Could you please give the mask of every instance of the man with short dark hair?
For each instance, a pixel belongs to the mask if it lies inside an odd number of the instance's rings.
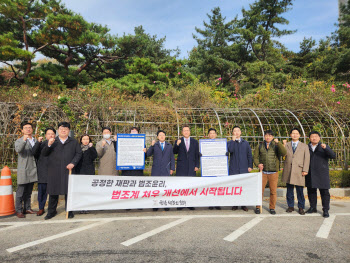
[[[288,207],[286,211],[287,213],[291,213],[294,209],[294,187],[296,188],[298,203],[298,211],[300,215],[305,215],[305,200],[304,196],[303,189],[305,185],[305,177],[308,173],[310,161],[310,157],[309,148],[306,144],[299,141],[300,136],[300,132],[298,128],[291,129],[290,134],[292,141],[286,144],[286,148],[287,152],[284,164],[283,172],[282,176],[282,180],[287,186],[287,192],[286,196]]]
[[[264,132],[264,142],[257,145],[254,151],[254,163],[259,169],[262,173],[262,197],[264,196],[264,192],[267,182],[269,182],[270,193],[270,197],[269,210],[272,215],[276,214],[275,208],[277,199],[277,189],[279,173],[279,169],[280,159],[286,155],[286,149],[278,139],[274,139],[274,134],[272,130],[268,130]],[[256,214],[260,214],[260,206],[257,206],[255,212]],[[284,140],[285,145],[287,140]]]
[[[182,133],[183,137],[175,142],[173,150],[173,154],[178,154],[177,159],[176,176],[190,176],[195,177],[196,173],[199,169],[199,146],[198,141],[190,137],[191,132],[189,125],[183,125],[182,129]],[[191,210],[195,210],[195,207],[187,207]],[[180,210],[184,208],[176,208]]]
[[[175,160],[172,146],[169,142],[165,141],[166,137],[166,132],[163,130],[158,130],[157,135],[158,141],[152,140],[152,144],[149,148],[146,153],[147,157],[153,156],[153,162],[152,167],[151,176],[168,176],[172,175],[175,170]],[[153,211],[157,211],[159,209],[154,207]],[[170,208],[165,208],[166,212]]]
[[[37,168],[35,158],[33,152],[33,148],[37,140],[32,136],[33,131],[33,127],[31,123],[27,122],[24,122],[21,124],[21,128],[23,136],[15,141],[15,150],[18,154],[17,175],[17,185],[18,183],[16,194],[16,206],[15,204],[16,216],[19,218],[25,218],[25,214],[32,214],[37,213],[31,209],[31,196],[33,188],[34,182],[36,182],[38,178],[37,175]]]
[[[178,155],[177,159],[176,176],[196,176],[196,172],[198,171],[199,167],[199,146],[198,141],[190,137],[190,128],[187,124],[182,127],[182,132],[183,136],[180,140],[179,138],[175,144],[174,143],[173,153]]]
[[[233,134],[232,139],[227,144],[230,155],[229,171],[229,175],[241,174],[251,172],[253,165],[253,161],[251,149],[249,143],[242,138],[241,137],[241,130],[239,126],[234,126],[232,133]],[[242,206],[241,209],[247,212],[248,210],[247,206]],[[239,208],[233,205],[232,210],[236,210]]]
[[[53,128],[46,128],[45,131],[45,136],[46,140],[44,141],[43,142],[43,137],[38,137],[38,142],[34,145],[33,150],[35,156],[37,160],[38,185],[38,199],[39,211],[37,212],[37,216],[42,216],[45,212],[45,206],[47,199],[47,188],[48,166],[48,156],[44,156],[42,153],[42,149],[46,146],[47,146],[49,140],[56,137],[56,130]]]
[[[62,122],[58,124],[58,136],[55,138],[50,138],[47,145],[42,150],[43,156],[48,156],[48,178],[47,191],[49,195],[49,201],[48,212],[44,220],[52,219],[57,213],[57,207],[59,195],[65,195],[66,205],[67,207],[68,180],[70,171],[74,172],[74,168],[78,163],[82,156],[82,150],[80,144],[75,139],[68,136],[70,131],[70,124],[66,122]],[[71,210],[68,215],[69,218],[73,218],[74,214]]]
[[[330,186],[329,171],[329,159],[335,159],[336,155],[329,146],[325,144],[320,142],[321,138],[320,133],[316,131],[312,131],[309,135],[310,142],[309,146],[310,156],[310,167],[308,173],[305,177],[306,184],[310,206],[307,213],[317,213],[317,188],[319,189],[321,197],[323,210],[323,217],[329,217],[330,201],[330,197],[329,190]]]

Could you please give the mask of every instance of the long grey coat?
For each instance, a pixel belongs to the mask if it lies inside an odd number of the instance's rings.
[[[308,173],[309,169],[310,161],[310,156],[309,149],[308,145],[299,141],[298,145],[294,154],[292,148],[292,142],[288,142],[286,146],[287,153],[284,165],[282,177],[282,182],[300,186],[305,186],[305,176],[302,176],[302,172]]]
[[[116,154],[115,147],[113,142],[109,145],[107,142],[104,147],[102,147],[102,143],[103,139],[96,144],[96,149],[99,159],[98,175],[118,175],[118,171],[116,169]]]
[[[26,184],[30,183],[35,182],[38,180],[36,163],[34,155],[32,151],[32,147],[29,141],[28,140],[24,141],[22,136],[21,138],[16,140],[15,143],[15,150],[18,154],[17,178],[17,184]],[[36,138],[34,141],[37,142]]]

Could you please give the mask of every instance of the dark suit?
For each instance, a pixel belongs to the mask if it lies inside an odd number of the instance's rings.
[[[253,161],[252,152],[250,146],[248,142],[241,138],[241,142],[233,141],[232,140],[227,143],[228,149],[229,154],[230,152],[229,172],[229,175],[233,175],[237,174],[248,173],[248,168],[253,168]]]
[[[321,142],[316,147],[314,152],[312,149],[311,144],[309,144],[310,158],[310,166],[308,174],[305,177],[305,183],[307,187],[308,194],[310,205],[312,208],[316,209],[317,205],[317,187],[319,190],[321,195],[323,210],[329,210],[330,197],[329,190],[330,186],[329,171],[329,159],[335,159],[336,155],[327,144],[326,149],[321,148]]]
[[[170,174],[170,170],[176,171],[175,170],[175,160],[172,146],[169,142],[165,142],[164,150],[161,149],[161,146],[159,141],[155,143],[155,145],[150,147],[147,151],[146,155],[148,157],[153,155],[153,162],[151,174],[153,176],[169,176]]]
[[[38,185],[38,197],[39,209],[44,209],[47,199],[47,188],[48,166],[48,156],[44,156],[42,153],[42,149],[48,144],[48,140],[43,142],[38,142],[34,145],[33,150],[35,156],[37,160]]]
[[[174,154],[178,154],[177,161],[176,176],[196,176],[195,167],[199,168],[199,146],[198,141],[193,138],[190,138],[190,140],[189,151],[187,152],[186,146],[185,144],[184,137],[181,138],[181,142],[178,146],[176,142],[175,142],[174,146],[173,151]]]

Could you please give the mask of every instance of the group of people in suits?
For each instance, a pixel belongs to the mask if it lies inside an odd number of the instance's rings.
[[[33,127],[31,123],[25,121],[21,126],[23,136],[15,141],[15,149],[18,154],[16,205],[16,216],[23,219],[26,214],[36,214],[41,217],[45,212],[45,205],[49,194],[48,212],[44,219],[50,219],[56,215],[59,195],[65,195],[67,205],[68,179],[69,173],[82,174],[95,174],[94,160],[99,157],[98,174],[113,175],[118,175],[116,168],[116,135],[112,141],[111,129],[107,127],[102,128],[102,138],[94,148],[91,137],[87,134],[82,135],[79,142],[70,136],[70,124],[66,122],[59,123],[57,131],[53,128],[46,128],[44,141],[42,137],[35,139],[33,135]],[[297,128],[293,128],[290,133],[291,143],[284,140],[282,144],[279,140],[274,138],[274,133],[270,130],[264,131],[264,141],[255,147],[253,156],[248,142],[241,137],[242,133],[240,127],[235,126],[232,131],[232,140],[227,141],[227,147],[229,159],[229,175],[248,173],[252,171],[254,163],[262,173],[262,194],[269,181],[270,195],[269,212],[276,215],[275,209],[277,197],[278,172],[281,158],[285,157],[282,181],[286,183],[287,189],[286,197],[288,206],[286,213],[294,212],[294,188],[296,188],[298,203],[298,212],[304,216],[305,202],[303,190],[306,183],[310,203],[310,207],[307,213],[317,213],[317,188],[320,190],[324,217],[328,217],[330,198],[329,168],[328,161],[335,158],[335,154],[328,145],[321,143],[321,135],[315,131],[311,132],[309,146],[299,141],[301,134]],[[166,132],[162,130],[157,130],[157,141],[153,140],[149,149],[144,148],[145,157],[153,156],[151,176],[170,176],[176,171],[176,176],[195,176],[200,167],[200,154],[198,141],[191,137],[191,131],[189,125],[183,125],[182,130],[182,138],[177,140],[173,145],[166,141]],[[31,193],[35,182],[38,182],[38,195],[39,211],[32,211],[31,206]],[[143,176],[143,170],[123,170],[121,176]],[[217,133],[214,128],[209,128],[208,133],[208,139],[217,139]],[[131,127],[130,134],[139,134],[139,128]],[[260,214],[260,206],[255,207],[255,213]],[[242,210],[248,211],[247,206],[241,206]],[[73,218],[74,214],[70,211],[68,217]],[[222,209],[217,206],[208,209]],[[177,154],[177,161],[175,165],[175,154]],[[187,209],[194,210],[194,206]],[[233,211],[239,208],[234,206]]]

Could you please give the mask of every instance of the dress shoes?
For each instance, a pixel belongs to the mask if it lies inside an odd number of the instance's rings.
[[[42,216],[45,212],[45,210],[44,209],[40,209],[37,213],[37,216]]]
[[[232,209],[234,211],[236,211],[238,208],[238,206],[233,206]]]
[[[276,213],[275,209],[270,209],[269,212],[270,210],[270,214],[275,215]]]
[[[324,218],[328,218],[329,217],[329,213],[328,210],[324,210],[323,212],[323,216]]]
[[[261,212],[259,207],[257,207],[254,212],[256,213],[254,214],[260,214]]]
[[[246,206],[242,206],[241,209],[246,212],[248,211],[248,208]]]
[[[16,216],[19,218],[25,218],[25,215],[22,213],[16,213]]]
[[[73,211],[69,211],[68,213],[68,217],[69,219],[74,218],[74,215]]]
[[[317,209],[315,208],[310,207],[310,208],[305,212],[309,214],[313,213],[317,213]]]
[[[299,214],[301,215],[305,215],[305,212],[303,208],[299,208]]]
[[[34,211],[31,209],[27,210],[23,213],[26,214],[36,214],[37,212],[38,211]]]
[[[290,213],[294,211],[294,207],[288,207],[286,211],[288,213]]]
[[[57,211],[56,210],[53,214],[49,214],[49,213],[46,215],[44,219],[47,220],[48,220],[56,216],[57,215]]]

